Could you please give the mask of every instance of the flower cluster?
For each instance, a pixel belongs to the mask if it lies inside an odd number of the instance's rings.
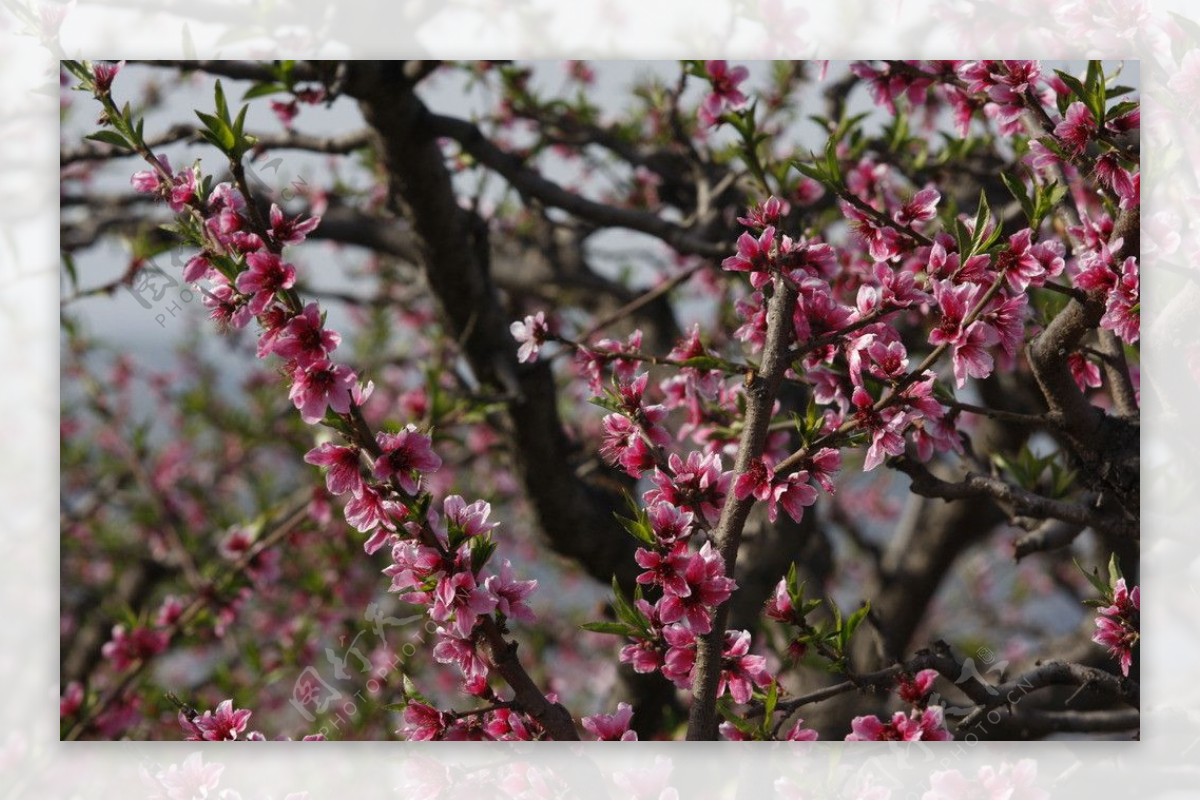
[[[1136,586],[1129,590],[1124,578],[1119,578],[1113,588],[1110,604],[1097,609],[1099,615],[1095,620],[1096,631],[1093,637],[1093,641],[1108,648],[1110,653],[1120,664],[1122,675],[1127,676],[1132,665],[1133,649],[1139,642],[1140,612],[1140,588]]]
[[[899,711],[894,713],[890,721],[884,722],[874,715],[855,717],[851,723],[852,732],[845,737],[845,741],[945,741],[954,739],[945,726],[943,709],[939,706],[931,706],[919,711],[914,710],[910,715]]]
[[[326,486],[331,495],[349,497],[343,509],[347,523],[369,536],[363,547],[369,555],[390,544],[392,562],[383,572],[391,578],[391,588],[409,602],[423,604],[437,631],[434,659],[459,667],[468,693],[491,701],[497,697],[487,682],[492,661],[479,650],[483,620],[533,620],[527,601],[537,582],[519,580],[507,560],[496,573],[484,571],[495,546],[491,538],[490,505],[482,500],[469,503],[456,494],[444,498],[440,515],[422,486],[423,478],[442,467],[429,436],[411,424],[398,431],[369,434],[360,412],[373,386],[362,386],[351,368],[332,362],[331,355],[342,341],[338,332],[328,329],[316,303],[302,307],[293,290],[297,270],[281,256],[284,245],[300,244],[316,227],[320,219],[289,218],[276,204],[270,209],[269,226],[257,227],[245,198],[233,184],[221,184],[203,194],[197,168],[173,176],[165,159],[133,178],[136,190],[160,194],[177,213],[189,209],[199,221],[191,232],[203,249],[185,267],[185,280],[211,282],[205,293],[213,320],[242,328],[253,318],[260,324],[258,357],[282,357],[291,383],[289,395],[305,423],[315,424],[335,415],[331,426],[343,432],[348,444],[322,443],[307,453],[305,461],[327,469]],[[187,719],[185,728],[198,739],[233,739],[243,731],[250,712],[233,712],[228,701],[215,712]],[[541,735],[536,723],[508,709],[478,720],[488,736],[525,739]],[[132,638],[117,630],[108,650],[115,659],[131,659],[162,650],[166,643],[137,631]],[[540,313],[513,334],[526,337],[520,358],[532,361],[548,331]],[[409,715],[420,717],[420,706]]]
[[[207,710],[200,714],[190,711],[181,710],[178,714],[178,721],[187,741],[228,741],[242,739],[246,741],[263,741],[267,738],[259,731],[245,731],[252,713],[249,709],[238,709],[234,708],[232,699],[226,699],[219,704],[216,710]],[[303,736],[303,741],[322,741],[326,738],[321,733]]]

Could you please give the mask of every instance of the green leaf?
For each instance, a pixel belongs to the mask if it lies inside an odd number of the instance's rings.
[[[619,620],[637,628],[641,628],[640,614],[625,597],[614,575],[612,582],[614,612]]]
[[[831,183],[830,179],[820,167],[803,163],[797,160],[791,163],[797,170],[807,177],[820,183],[827,186]]]
[[[243,102],[262,97],[285,92],[287,91],[287,87],[277,82],[263,82],[256,84],[246,91],[242,97]]]
[[[227,123],[231,120],[223,88],[219,78],[215,84],[214,94],[215,96],[215,106],[218,118]]]
[[[633,636],[637,633],[624,623],[615,621],[596,621],[582,624],[580,627],[585,630],[602,634],[608,634],[622,636]]]
[[[1062,81],[1070,88],[1076,99],[1086,102],[1088,94],[1087,90],[1082,82],[1076,77],[1067,72],[1055,69],[1055,72]]]
[[[111,145],[124,150],[131,150],[132,148],[125,137],[116,131],[102,130],[85,136],[85,139],[96,141]]]
[[[240,146],[243,139],[243,132],[246,115],[249,109],[249,105],[243,105],[240,110],[238,115],[233,125],[233,131]]]
[[[1110,582],[1109,586],[1115,588],[1118,581],[1122,576],[1116,553],[1114,552],[1110,557],[1108,568]]]
[[[863,606],[850,615],[843,628],[844,635],[843,640],[843,651],[857,629],[866,618],[870,610],[870,606],[869,602],[864,602]]]
[[[778,699],[778,684],[776,680],[772,680],[766,691],[766,695],[764,703],[764,717],[763,722],[765,727],[769,725],[777,705]]]
[[[1097,571],[1089,572],[1081,566],[1077,560],[1073,560],[1075,564],[1101,596],[1107,598],[1111,593],[1111,586],[1105,583]]]
[[[1023,182],[1018,178],[1007,173],[1001,172],[1000,177],[1005,186],[1018,202],[1031,226],[1033,221],[1035,208],[1032,200],[1029,195]]]
[[[991,214],[985,191],[981,190],[979,204],[974,224],[974,230],[971,237],[970,251],[963,260],[972,256],[984,249],[983,243],[986,235],[987,226],[991,218]]]
[[[197,116],[205,125],[210,136],[204,136],[205,131],[200,132],[202,136],[228,155],[233,151],[236,140],[232,129],[224,120],[204,112],[196,111]]]
[[[61,255],[63,264],[71,283],[72,293],[78,293],[78,281],[77,270],[74,258],[72,254],[66,251],[62,251]]]
[[[754,739],[758,739],[760,735],[760,731],[759,727],[742,717],[733,712],[733,706],[728,698],[720,698],[717,703],[717,708],[722,717],[740,732]]]
[[[838,139],[831,135],[826,144],[825,151],[825,169],[828,176],[828,180],[839,187],[843,186],[844,182],[839,161],[838,162],[837,151]]]
[[[701,370],[720,370],[724,368],[725,363],[722,359],[708,355],[698,355],[682,361],[680,366]]]

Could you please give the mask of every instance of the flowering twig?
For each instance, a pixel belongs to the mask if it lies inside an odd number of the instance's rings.
[[[780,276],[773,282],[774,293],[768,303],[766,340],[763,348],[761,369],[750,380],[746,388],[747,402],[743,429],[734,466],[734,483],[761,458],[765,445],[776,395],[788,365],[788,346],[793,335],[792,314],[797,298],[796,293]],[[728,601],[718,606],[710,633],[699,638],[693,684],[693,702],[689,715],[687,740],[713,740],[717,733],[716,703],[722,647],[729,610]],[[731,491],[727,496],[713,537],[725,564],[727,577],[733,575],[743,528],[755,500],[752,494],[740,499]]]

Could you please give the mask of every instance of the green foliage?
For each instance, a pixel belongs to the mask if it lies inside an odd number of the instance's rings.
[[[1013,478],[1017,485],[1032,492],[1043,492],[1054,498],[1063,498],[1072,491],[1076,477],[1076,471],[1067,468],[1060,462],[1060,453],[1056,451],[1045,456],[1036,456],[1026,443],[1015,457],[1010,457],[1003,454],[994,454],[991,459],[995,465]]]
[[[229,157],[232,161],[239,162],[246,152],[252,148],[256,142],[255,138],[244,133],[244,124],[249,105],[243,105],[239,111],[236,119],[232,119],[221,82],[217,79],[214,92],[215,115],[199,111],[194,112],[206,128],[198,133],[204,139]]]

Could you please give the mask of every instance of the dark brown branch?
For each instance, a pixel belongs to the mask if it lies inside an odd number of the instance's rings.
[[[732,489],[739,476],[744,474],[761,458],[766,442],[773,407],[783,375],[789,365],[788,344],[794,332],[792,316],[798,294],[787,282],[777,277],[767,310],[767,326],[760,373],[752,378],[746,390],[747,401],[744,424],[729,490],[713,538],[725,564],[726,575],[733,576],[743,528],[755,500],[753,494],[739,500]],[[717,738],[718,723],[716,711],[717,691],[729,605],[728,601],[717,608],[710,633],[699,638],[693,684],[693,703],[689,716],[687,740],[713,740]]]
[[[922,465],[903,455],[889,460],[888,465],[904,472],[912,479],[911,491],[922,496],[951,500],[986,497],[1008,505],[1015,514],[1055,519],[1103,530],[1137,536],[1137,529],[1080,504],[1051,499],[1012,485],[998,478],[969,473],[961,481],[951,482],[937,478]]]
[[[1014,556],[1018,561],[1033,553],[1055,550],[1070,545],[1085,528],[1081,524],[1052,519],[1045,521],[1034,530],[1016,540],[1014,544]]]
[[[686,228],[650,213],[608,205],[590,200],[567,190],[527,167],[518,157],[503,151],[488,139],[478,127],[468,121],[430,113],[426,121],[433,135],[453,138],[479,162],[500,174],[521,193],[533,197],[547,206],[564,210],[592,224],[602,227],[626,228],[656,237],[680,252],[714,258],[728,255],[728,247],[724,244],[707,241]]]

